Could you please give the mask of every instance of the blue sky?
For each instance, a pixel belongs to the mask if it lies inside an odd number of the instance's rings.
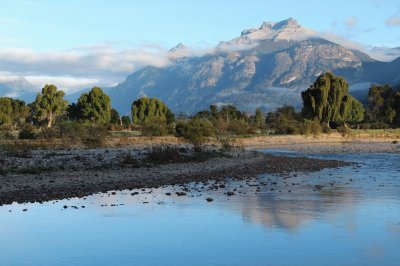
[[[259,26],[264,20],[278,21],[291,17],[297,19],[302,26],[321,31],[328,31],[367,45],[378,46],[400,46],[400,27],[386,24],[388,19],[397,17],[400,26],[400,1],[394,0],[308,1],[282,0],[271,1],[205,0],[201,1],[185,0],[144,0],[140,1],[108,0],[14,0],[10,1],[1,1],[0,16],[0,47],[28,48],[40,51],[68,49],[72,47],[108,42],[130,45],[140,45],[144,43],[156,43],[169,47],[181,42],[193,46],[214,45],[220,41],[230,39],[238,35],[242,29]]]
[[[238,36],[243,29],[258,27],[264,21],[278,21],[291,17],[295,18],[302,26],[337,37],[368,49],[374,46],[396,47],[400,46],[400,0],[366,0],[306,1],[284,0],[269,1],[253,0],[204,0],[200,1],[188,0],[131,0],[56,0],[0,0],[0,63],[4,58],[12,69],[6,69],[6,63],[0,64],[0,72],[28,77],[30,81],[60,77],[77,82],[75,86],[79,86],[78,78],[84,83],[102,82],[110,84],[121,81],[122,77],[145,65],[147,61],[155,65],[163,65],[163,60],[158,53],[181,42],[192,47],[204,48],[214,46],[222,40],[228,40]],[[76,71],[80,59],[90,63],[92,59],[100,65],[104,64],[104,69],[82,66],[82,73]],[[106,73],[106,68],[113,68],[107,82],[98,78]],[[120,65],[117,60],[131,57],[131,61],[122,61]],[[102,55],[101,59],[93,59],[98,51]],[[32,60],[36,63],[29,70]],[[40,60],[49,64],[36,62]],[[52,67],[46,69],[47,64]]]

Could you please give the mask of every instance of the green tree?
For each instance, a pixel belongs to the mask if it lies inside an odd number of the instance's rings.
[[[275,112],[271,112],[267,114],[265,121],[267,127],[272,130],[277,134],[297,134],[301,133],[302,129],[302,124],[303,120],[300,113],[295,111],[294,107],[290,106],[285,106],[278,108]]]
[[[29,108],[25,103],[25,102],[20,100],[14,99],[7,97],[0,97],[0,125],[3,124],[18,124],[18,123],[22,124],[26,119],[29,115]]]
[[[307,90],[302,92],[301,94],[303,101],[303,108],[302,112],[304,117],[307,119],[315,120],[328,124],[331,122],[350,122],[358,119],[359,110],[355,111],[351,108],[359,108],[361,104],[356,103],[356,99],[349,95],[348,85],[344,78],[333,75],[331,72],[327,72],[327,73],[320,75],[311,87]],[[357,117],[349,114],[357,115]]]
[[[110,123],[115,124],[119,124],[117,125],[121,124],[120,116],[117,110],[113,108],[111,110],[111,116]]]
[[[154,98],[143,97],[138,99],[132,103],[131,109],[132,115],[132,122],[135,124],[139,124],[141,125],[147,121],[154,120],[155,118],[165,120],[167,124],[171,124],[175,119],[174,115],[171,111],[160,99]]]
[[[393,109],[394,99],[394,93],[392,89],[389,85],[378,86],[376,85],[372,85],[369,90],[368,97],[368,103],[367,114],[369,122],[383,122],[388,124],[392,123],[396,115],[395,107]]]
[[[341,107],[345,109],[340,112],[344,114],[344,121],[354,124],[358,123],[364,120],[364,115],[365,111],[363,105],[357,100],[353,97],[349,96],[351,97],[346,96],[344,99],[344,105],[343,103]]]
[[[79,118],[79,111],[76,103],[72,103],[68,105],[67,110],[67,118],[70,120],[78,120]]]
[[[128,128],[130,126],[131,122],[131,120],[129,116],[122,116],[121,118],[122,126],[123,124],[124,128]]]
[[[400,125],[400,91],[399,91],[395,93],[393,103],[393,109],[395,110],[396,114],[396,116],[394,122],[394,126],[399,127]]]
[[[94,87],[91,91],[87,93],[83,93],[78,100],[77,105],[79,112],[79,116],[81,120],[90,122],[95,125],[104,125],[110,122],[111,116],[111,101],[109,96],[104,93],[102,89],[98,87]]]
[[[32,112],[33,118],[39,122],[43,122],[47,123],[47,127],[51,127],[58,116],[64,114],[67,108],[67,101],[63,99],[65,94],[62,90],[58,90],[56,86],[47,84],[42,90],[41,93],[38,93],[35,100],[32,104]]]
[[[260,109],[262,108],[257,108],[255,112],[254,123],[255,121],[255,126],[259,128],[260,128],[264,127],[265,123],[265,116],[262,110]]]

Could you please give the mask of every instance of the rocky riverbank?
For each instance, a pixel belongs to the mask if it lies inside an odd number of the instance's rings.
[[[202,182],[206,183],[210,180],[223,180],[228,177],[240,179],[247,179],[263,173],[274,173],[287,175],[296,172],[308,172],[349,165],[349,163],[333,160],[321,160],[302,157],[288,157],[267,155],[252,151],[238,150],[222,153],[214,149],[198,154],[193,153],[186,145],[164,150],[165,151],[130,147],[86,150],[45,150],[23,151],[1,154],[0,163],[2,174],[0,178],[0,205],[9,204],[13,202],[39,202],[74,197],[83,197],[95,193],[116,190],[156,187],[167,185],[184,184],[191,182]],[[186,194],[183,189],[182,196]]]

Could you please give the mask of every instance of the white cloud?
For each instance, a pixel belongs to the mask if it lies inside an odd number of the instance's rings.
[[[11,79],[11,74],[4,75],[5,72],[10,73],[16,77],[26,77],[27,80],[40,88],[47,83],[53,83],[62,88],[67,92],[75,91],[79,88],[84,88],[95,85],[102,86],[109,86],[124,80],[126,76],[139,69],[148,66],[162,67],[170,63],[165,50],[158,46],[144,46],[134,49],[117,49],[110,45],[104,44],[99,45],[78,47],[65,51],[36,52],[26,49],[0,49],[0,73],[3,73],[0,78],[6,78]]]
[[[352,28],[356,26],[358,22],[358,19],[356,17],[352,16],[353,17],[349,17],[345,20],[345,24],[348,28]]]
[[[393,17],[389,17],[385,22],[387,26],[400,26],[400,17],[398,16],[391,16]]]
[[[335,33],[327,31],[323,32],[318,32],[316,35],[321,38],[337,43],[345,47],[350,49],[354,49],[361,50],[361,51],[365,50],[365,46],[363,44],[347,39],[344,37]]]
[[[38,89],[42,88],[47,84],[54,84],[60,89],[61,89],[67,93],[72,93],[80,90],[83,88],[87,88],[92,87],[100,83],[98,79],[84,78],[79,78],[64,76],[25,76],[26,80],[34,85]]]
[[[337,34],[330,32],[318,32],[316,36],[323,38],[332,42],[337,43],[349,49],[358,50],[365,53],[375,60],[386,61],[392,61],[400,56],[400,50],[386,47],[370,47],[365,45],[345,38]]]

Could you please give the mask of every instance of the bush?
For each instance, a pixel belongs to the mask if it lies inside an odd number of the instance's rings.
[[[176,136],[183,137],[188,140],[194,145],[196,149],[200,150],[202,144],[206,141],[207,137],[213,136],[215,133],[215,129],[212,123],[206,119],[200,118],[193,118],[188,122],[184,122],[182,121],[178,122],[175,128]]]
[[[25,124],[21,130],[20,129],[19,136],[18,134],[19,139],[35,139],[36,137],[35,129],[32,125],[28,124]]]
[[[56,128],[42,128],[37,134],[37,138],[42,139],[47,139],[60,138],[61,136],[60,131]]]
[[[173,126],[167,124],[165,119],[158,117],[154,117],[150,118],[144,122],[143,123],[141,129],[142,134],[146,136],[162,136],[170,134],[173,134]]]
[[[373,122],[375,123],[364,124],[360,124],[360,129],[388,129],[389,127],[389,125],[383,122]]]
[[[343,134],[347,134],[349,133],[349,129],[344,125],[343,126],[339,126],[335,129],[340,133]]]
[[[315,136],[321,134],[322,130],[322,128],[319,122],[314,120],[306,120],[304,121],[303,130],[303,134],[308,136],[309,135],[313,135]]]

